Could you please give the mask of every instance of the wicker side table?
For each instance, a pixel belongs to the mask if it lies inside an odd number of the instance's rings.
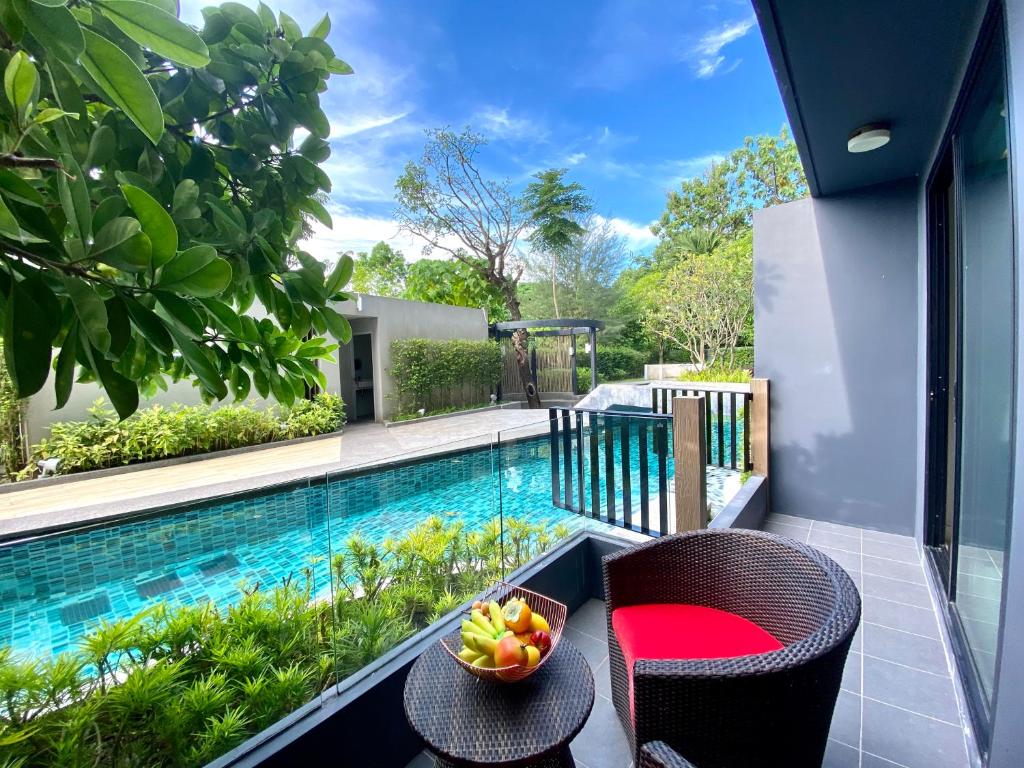
[[[545,665],[529,678],[511,685],[479,680],[458,667],[438,643],[423,653],[414,665],[407,679],[404,694],[405,712],[410,725],[438,758],[438,765],[447,767],[496,766],[535,766],[541,768],[571,768],[575,765],[568,744],[582,730],[594,703],[594,686],[592,674],[583,656],[570,642],[563,638]]]

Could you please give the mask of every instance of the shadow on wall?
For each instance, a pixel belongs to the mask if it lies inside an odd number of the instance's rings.
[[[755,273],[756,371],[772,380],[772,505],[776,512],[912,535],[916,516],[918,300],[917,255],[917,183],[908,181],[829,198],[807,199],[759,212],[755,222]]]

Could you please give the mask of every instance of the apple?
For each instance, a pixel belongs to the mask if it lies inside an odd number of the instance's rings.
[[[494,654],[494,662],[497,667],[505,667],[526,664],[528,657],[526,651],[526,646],[517,638],[513,635],[509,635],[499,640],[496,646]]]
[[[550,636],[548,632],[541,630],[539,630],[532,633],[530,637],[530,644],[536,647],[541,653],[545,653],[550,648],[551,644]]]

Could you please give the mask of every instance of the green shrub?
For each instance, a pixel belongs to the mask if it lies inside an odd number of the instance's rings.
[[[25,441],[22,426],[26,400],[17,398],[14,386],[3,360],[3,345],[0,341],[0,461],[7,479],[12,482],[24,467],[26,458]]]
[[[399,415],[411,415],[422,409],[429,411],[451,407],[466,406],[486,400],[500,379],[502,370],[501,349],[496,342],[488,341],[411,339],[399,339],[392,342],[390,374],[394,382]]]
[[[63,766],[70,768],[127,768],[137,766],[197,766],[207,763],[317,696],[321,691],[359,669],[537,555],[568,534],[563,525],[552,529],[512,519],[490,522],[481,530],[467,531],[462,523],[447,524],[432,517],[401,538],[374,545],[353,537],[331,561],[333,602],[313,594],[311,567],[298,567],[294,576],[270,590],[244,586],[241,599],[229,608],[161,603],[130,618],[100,624],[75,650],[47,659],[17,659],[9,649],[0,649],[0,765],[28,768]]]
[[[753,370],[754,366],[754,348],[750,346],[737,347],[732,350],[731,361],[733,367]],[[725,360],[730,360],[727,354]]]
[[[230,405],[214,408],[205,405],[165,407],[158,405],[140,411],[123,421],[118,421],[116,414],[99,399],[90,410],[90,419],[83,421],[53,423],[49,437],[33,447],[31,462],[23,476],[34,470],[36,460],[47,458],[60,458],[59,472],[65,474],[260,444],[298,437],[335,432],[345,421],[344,401],[337,395],[321,392],[312,401],[299,400],[279,418],[277,406],[259,409],[249,405]]]
[[[699,371],[685,372],[679,377],[681,381],[708,382],[745,383],[750,381],[751,375],[748,369],[716,365]]]
[[[625,346],[611,345],[603,346],[599,344],[597,350],[597,363],[598,383],[618,381],[643,377],[644,366],[648,361],[647,354]],[[580,393],[588,393],[590,388],[590,368],[589,364],[577,366],[577,375]],[[579,359],[589,361],[588,357],[580,354]]]

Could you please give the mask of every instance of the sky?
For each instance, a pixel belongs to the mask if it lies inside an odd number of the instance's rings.
[[[332,77],[320,103],[331,120],[332,156],[322,165],[332,180],[332,230],[320,227],[305,248],[318,257],[333,260],[340,251],[366,251],[381,239],[402,250],[410,260],[421,257],[422,247],[394,221],[394,184],[406,162],[421,156],[427,128],[470,126],[489,140],[481,155],[483,173],[523,188],[539,170],[569,168],[568,180],[581,182],[594,201],[594,212],[609,220],[636,253],[649,251],[655,242],[649,228],[664,209],[666,192],[742,143],[744,136],[778,131],[786,117],[749,0],[692,1],[688,0],[561,0],[501,2],[457,0],[267,0],[272,9],[287,11],[306,31],[327,11],[333,24],[327,41],[356,74]],[[182,0],[182,19],[201,25],[200,0]]]

